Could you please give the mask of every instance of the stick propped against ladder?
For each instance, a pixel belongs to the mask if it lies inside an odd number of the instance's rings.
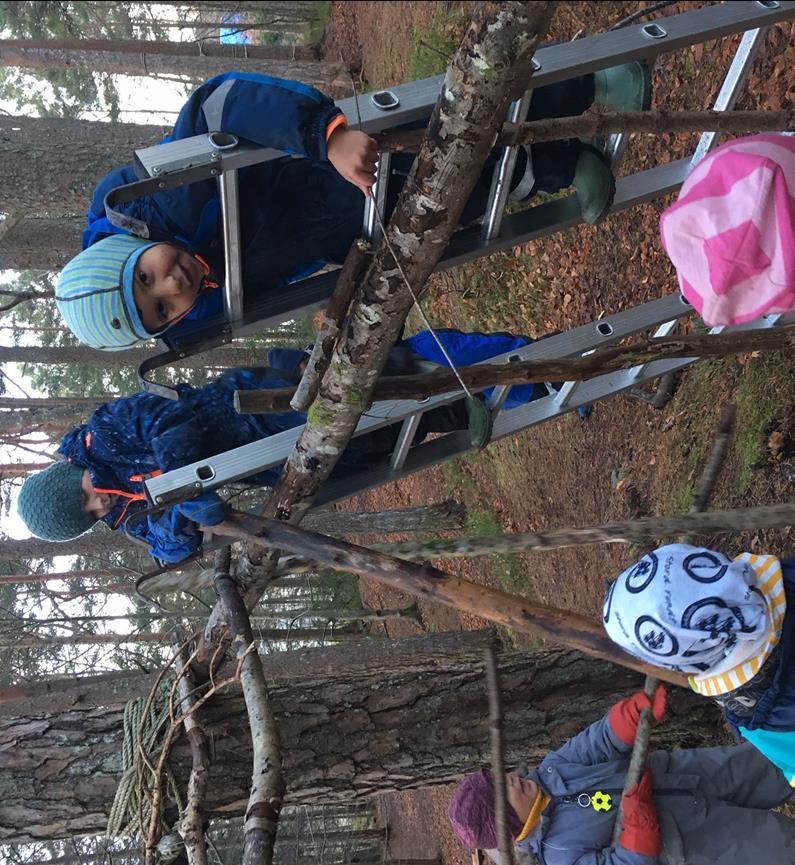
[[[692,508],[690,513],[698,513],[705,510],[712,495],[715,483],[724,461],[733,431],[736,414],[736,408],[732,403],[724,407],[716,436],[708,459],[701,477]],[[622,797],[616,817],[612,839],[613,846],[617,845],[623,828],[623,802],[627,792],[639,782],[646,764],[653,721],[651,708],[643,708],[640,713],[633,747],[623,789]],[[644,684],[644,692],[652,705],[660,674],[648,675]],[[693,532],[681,536],[680,542],[687,542]]]
[[[232,510],[224,522],[212,528],[217,534],[244,541],[256,546],[288,551],[316,561],[331,568],[357,573],[411,593],[479,616],[519,631],[576,649],[588,655],[615,663],[648,675],[657,673],[658,669],[627,654],[610,640],[600,622],[574,612],[532,602],[525,598],[467,581],[429,565],[406,561],[356,545],[295,527],[284,522],[246,514]],[[661,677],[672,684],[687,687],[687,677],[672,671],[659,671]]]

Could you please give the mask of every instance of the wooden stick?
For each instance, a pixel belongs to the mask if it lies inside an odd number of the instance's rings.
[[[723,408],[717,433],[700,479],[698,489],[691,511],[691,516],[706,508],[714,490],[715,483],[724,462],[734,427],[736,412],[735,404],[729,404]],[[623,828],[623,801],[627,792],[639,782],[646,764],[653,721],[652,709],[644,708],[640,713],[634,742],[621,799],[616,817],[612,839],[613,847],[618,844]],[[644,685],[644,692],[651,702],[659,682],[655,675],[647,675]],[[680,542],[687,542],[687,537],[680,537]]]
[[[362,276],[368,262],[368,246],[363,240],[357,240],[352,245],[339,273],[336,285],[328,306],[312,352],[300,382],[290,403],[290,407],[296,411],[306,411],[314,400],[318,392],[320,382],[330,363],[332,353],[356,286]]]
[[[505,123],[494,146],[511,146],[572,138],[588,138],[617,133],[640,133],[647,134],[684,133],[712,131],[741,135],[762,131],[779,132],[795,128],[795,110],[755,111],[718,111],[710,110],[673,112],[662,109],[655,111],[595,114],[591,113],[567,117],[542,119],[521,124]],[[375,136],[379,144],[379,150],[416,152],[424,130],[404,130],[381,133]]]
[[[476,364],[458,369],[463,381],[472,389],[509,384],[524,384],[533,382],[585,380],[601,375],[660,360],[682,358],[724,357],[732,354],[781,350],[790,351],[795,343],[795,324],[778,328],[723,332],[718,334],[692,334],[675,337],[649,338],[629,345],[608,347],[578,358],[528,360],[507,364]],[[374,400],[405,399],[424,399],[431,396],[460,390],[458,380],[452,370],[440,369],[430,373],[382,378],[376,385],[373,396]],[[235,397],[236,406],[241,413],[281,412],[289,410],[289,401],[294,391],[291,387],[261,391],[255,390],[237,391]]]
[[[495,798],[495,818],[499,852],[506,865],[514,865],[513,842],[507,821],[507,795],[505,771],[504,751],[502,737],[502,715],[499,685],[499,678],[493,646],[489,646],[484,651],[484,663],[486,675],[490,714],[491,759]]]
[[[280,522],[232,510],[224,522],[214,528],[217,533],[263,547],[286,550],[320,562],[332,568],[362,574],[386,584],[491,620],[524,633],[529,633],[649,675],[659,669],[624,652],[610,640],[599,622],[573,612],[535,603],[524,598],[467,581],[428,565],[419,565]],[[666,670],[662,677],[673,684],[687,687],[687,676]]]
[[[244,825],[243,865],[271,865],[279,816],[285,792],[285,784],[282,769],[282,751],[278,729],[269,703],[265,678],[261,660],[257,652],[247,611],[235,583],[229,576],[230,553],[228,547],[216,554],[215,587],[225,608],[230,630],[233,635],[232,643],[240,668],[240,679],[250,723],[253,753],[252,784]]]
[[[180,640],[181,644],[179,657],[181,668],[177,670],[177,686],[180,702],[180,714],[184,716],[183,721],[186,736],[190,744],[192,763],[185,809],[179,824],[179,832],[184,842],[189,865],[208,865],[207,849],[203,826],[204,818],[204,805],[206,797],[210,759],[209,747],[206,735],[193,708],[195,701],[195,688],[190,667],[190,661],[185,640]]]

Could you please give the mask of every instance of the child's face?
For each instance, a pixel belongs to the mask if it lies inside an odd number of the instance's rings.
[[[81,483],[81,505],[84,512],[97,519],[100,519],[109,513],[115,504],[116,496],[111,494],[97,491],[93,486],[89,472],[84,470]]]
[[[141,320],[148,331],[154,333],[162,331],[164,327],[190,310],[196,301],[204,271],[202,265],[188,252],[168,243],[161,243],[146,250],[139,258],[136,264],[133,291]]]
[[[506,773],[506,791],[508,803],[513,809],[522,823],[526,822],[538,793],[538,787],[534,781],[515,773]]]

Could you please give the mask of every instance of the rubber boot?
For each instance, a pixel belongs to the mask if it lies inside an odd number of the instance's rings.
[[[607,214],[614,198],[616,186],[614,176],[607,159],[601,151],[591,145],[583,144],[584,148],[578,159],[572,185],[576,188],[583,221],[593,225],[598,224]]]
[[[594,102],[616,112],[627,112],[648,111],[651,105],[651,77],[648,64],[644,61],[637,61],[594,72]]]

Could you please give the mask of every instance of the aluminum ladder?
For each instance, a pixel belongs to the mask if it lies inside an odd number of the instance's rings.
[[[236,211],[236,170],[278,154],[217,139],[208,143],[206,136],[139,151],[135,154],[151,180],[169,186],[211,176],[219,177],[225,232],[228,271],[223,328],[211,335],[204,331],[191,341],[175,341],[141,373],[289,318],[305,315],[323,306],[333,287],[336,273],[325,273],[294,284],[288,296],[270,299],[244,310],[240,280],[240,235]],[[733,108],[770,24],[795,16],[795,2],[757,1],[708,6],[649,23],[538,50],[533,85],[539,86],[632,60],[652,60],[659,54],[739,32],[743,34],[714,105],[716,111]],[[402,425],[397,445],[388,462],[325,484],[314,504],[319,506],[374,487],[466,452],[471,447],[467,431],[453,432],[413,447],[409,446],[423,412],[462,397],[459,391],[418,402],[406,400],[375,403],[360,421],[355,436],[394,422]],[[573,197],[555,200],[512,214],[505,214],[506,185],[500,178],[510,177],[511,147],[500,155],[483,225],[457,231],[438,266],[443,270],[580,223],[578,204]],[[677,292],[543,340],[489,362],[576,356],[616,342],[634,333],[668,334],[692,310]],[[162,505],[218,488],[284,462],[301,432],[299,427],[147,480],[145,487],[151,503]],[[695,358],[658,362],[580,382],[569,382],[524,406],[510,410],[501,409],[507,388],[496,388],[491,401],[493,441],[694,363]],[[373,133],[428,116],[440,91],[441,75],[358,98],[362,129]],[[678,188],[691,166],[716,144],[716,134],[705,132],[692,156],[618,179],[612,213],[661,196]],[[609,143],[610,154],[618,161],[627,143],[624,136],[614,136]],[[751,324],[755,327],[775,327],[785,319],[771,315]],[[352,99],[338,103],[349,118],[358,116]],[[517,119],[526,107],[521,100],[511,108]],[[366,227],[375,235],[372,213],[365,212]],[[380,182],[376,189],[376,200],[385,193]]]

